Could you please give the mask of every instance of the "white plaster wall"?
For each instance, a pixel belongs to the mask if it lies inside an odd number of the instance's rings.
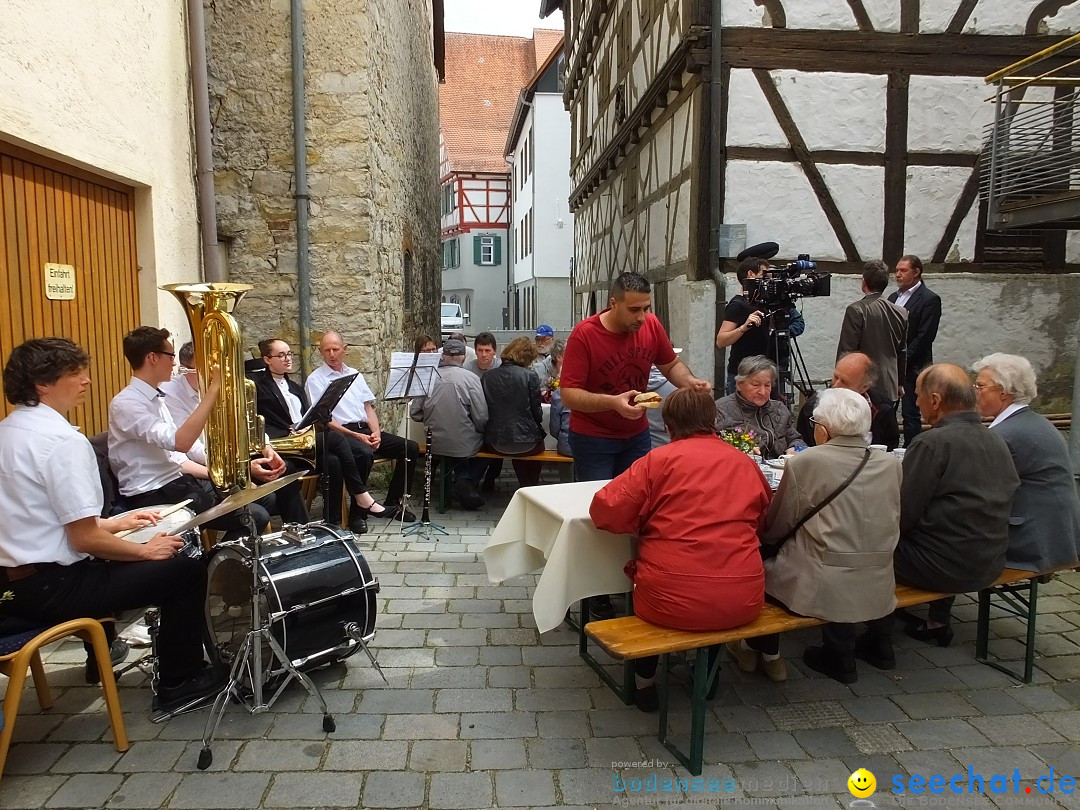
[[[913,151],[958,152],[974,153],[981,150],[984,126],[992,122],[994,109],[993,104],[985,100],[993,91],[978,77],[912,76],[910,80],[909,97],[908,148]]]
[[[0,138],[136,187],[137,244],[142,320],[186,335],[186,319],[172,296],[155,290],[160,284],[201,279],[193,164],[185,24],[182,0],[48,0],[5,0],[0,17]]]
[[[936,167],[910,166],[907,171],[907,203],[905,215],[905,232],[904,251],[922,257],[928,262],[942,236],[971,170],[963,167]],[[973,230],[959,246],[960,257],[970,259],[974,254],[974,235]]]
[[[864,7],[876,31],[895,32],[900,31],[900,10],[898,0],[863,0]],[[944,6],[949,4],[946,0],[934,0],[930,5]]]
[[[887,76],[879,75],[827,73],[807,73],[785,70],[773,71],[773,79],[809,149],[845,149],[861,151],[884,151],[884,138]],[[773,116],[767,106],[761,114]]]
[[[839,242],[806,178],[798,164],[751,161],[727,161],[724,220],[726,224],[745,224],[747,228],[746,243],[750,245],[773,240],[780,244],[784,256],[808,252],[817,260],[840,260],[844,258]]]
[[[570,261],[573,255],[573,217],[568,208],[570,188],[569,172],[570,116],[563,106],[561,96],[554,93],[539,93],[534,96],[535,169],[533,180],[535,190],[534,217],[535,227],[534,270],[537,277],[569,278]]]
[[[1011,35],[1024,34],[1026,24],[1031,12],[1038,4],[1040,0],[980,0],[963,32],[970,33]],[[1063,9],[1054,17],[1048,20],[1046,33],[1074,33],[1080,25],[1080,10],[1074,5]]]
[[[882,249],[884,224],[883,207],[884,168],[871,166],[819,164],[818,168],[847,226],[861,258],[865,260],[879,257]],[[789,240],[784,246],[786,255],[794,256],[805,251]]]
[[[513,282],[519,284],[533,277],[535,251],[519,259],[517,244],[522,237],[525,216],[532,210],[534,203],[534,186],[537,175],[536,165],[532,167],[529,175],[519,187],[515,178],[525,163],[525,143],[534,128],[535,120],[534,110],[530,109],[526,114],[518,140],[514,146],[514,154],[515,166],[509,176],[512,198],[512,216],[514,224],[513,229],[507,231],[507,256],[513,267]],[[534,156],[540,150],[534,147]]]
[[[759,84],[752,71],[748,69],[734,69],[730,72],[727,141],[728,146],[745,146],[779,148],[787,148],[789,143],[771,111]]]
[[[849,6],[842,0],[797,0],[784,3],[788,28],[841,29],[857,29],[856,23]],[[724,26],[739,27],[743,26],[758,27],[762,25],[766,12],[752,0],[724,0],[722,14]]]

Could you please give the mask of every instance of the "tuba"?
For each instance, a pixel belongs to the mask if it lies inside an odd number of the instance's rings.
[[[164,285],[161,289],[172,293],[182,305],[191,327],[196,367],[199,373],[201,392],[206,393],[211,368],[218,365],[222,389],[208,419],[205,432],[208,472],[213,485],[222,492],[248,488],[251,483],[249,461],[252,454],[263,446],[264,436],[263,419],[256,414],[254,383],[245,377],[239,327],[231,313],[252,285],[231,283],[187,283]]]

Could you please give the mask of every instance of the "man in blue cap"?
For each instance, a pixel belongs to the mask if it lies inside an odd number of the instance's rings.
[[[547,324],[541,324],[536,328],[535,339],[535,346],[539,358],[532,364],[532,369],[544,384],[551,375],[551,361],[550,354],[555,341],[553,328]]]

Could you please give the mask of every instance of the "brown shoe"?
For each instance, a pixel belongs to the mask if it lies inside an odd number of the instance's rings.
[[[785,660],[781,657],[770,661],[764,658],[761,659],[761,667],[764,672],[771,682],[784,682],[787,678],[787,669]]]
[[[756,670],[760,659],[759,653],[754,650],[743,650],[740,642],[725,643],[725,647],[728,653],[734,660],[741,671],[747,673],[751,673]]]

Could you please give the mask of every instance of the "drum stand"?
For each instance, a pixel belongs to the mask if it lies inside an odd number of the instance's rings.
[[[222,719],[228,699],[231,695],[242,703],[248,702],[240,688],[243,677],[251,683],[249,712],[254,714],[269,710],[288,684],[295,679],[303,685],[310,695],[319,701],[323,714],[323,731],[334,732],[336,724],[320,691],[306,674],[297,669],[271,631],[271,616],[265,622],[262,617],[260,599],[263,588],[259,580],[261,556],[261,540],[249,510],[244,509],[244,514],[253,546],[253,555],[250,560],[252,575],[251,598],[251,628],[245,636],[231,667],[227,684],[217,696],[205,727],[197,766],[199,770],[206,770],[212,763],[213,757],[210,745]],[[268,701],[264,699],[263,642],[268,645],[272,655],[287,674]]]

